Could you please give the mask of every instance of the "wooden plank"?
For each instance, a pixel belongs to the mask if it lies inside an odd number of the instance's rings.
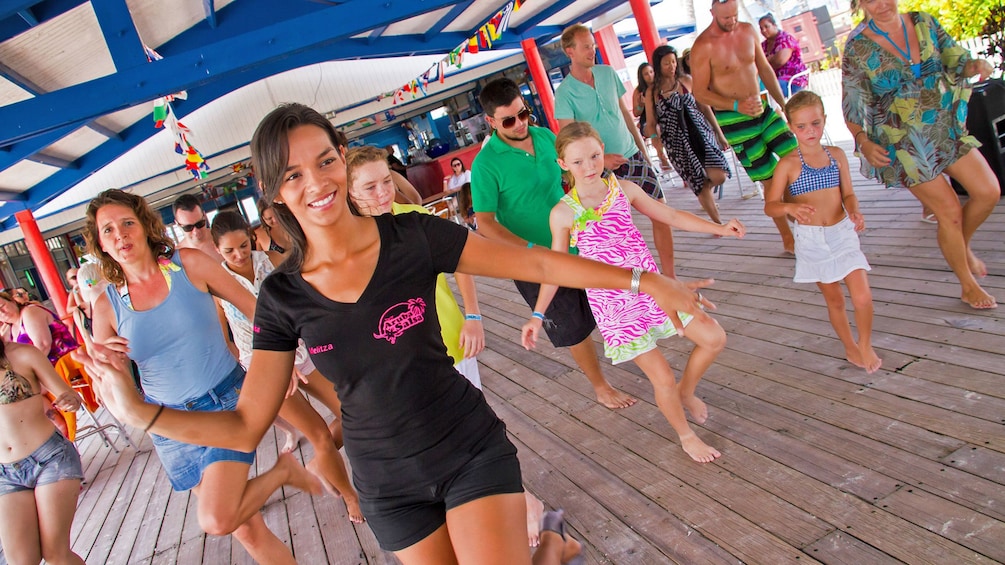
[[[117,541],[110,554],[109,558],[121,563],[123,558],[130,562],[135,562],[139,560],[147,564],[153,556],[170,495],[171,489],[166,476],[155,453],[150,450],[149,458],[142,481],[147,487],[147,501],[140,516],[127,518],[136,522],[138,526],[135,536],[129,548],[125,543],[120,545]],[[120,555],[119,550],[124,551]]]
[[[886,511],[895,513],[908,520],[972,550],[969,556],[963,555],[961,561],[974,562],[986,558],[999,562],[1005,562],[1005,522],[1001,521],[952,503],[922,490],[905,487],[878,502]]]
[[[860,565],[864,564],[877,565],[885,565],[900,564],[905,562],[888,555],[845,532],[836,531],[805,548],[805,552],[812,557],[830,565]]]

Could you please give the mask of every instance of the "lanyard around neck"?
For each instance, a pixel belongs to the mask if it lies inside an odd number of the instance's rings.
[[[906,23],[901,20],[903,36],[906,50],[902,49],[891,39],[890,34],[880,29],[876,24],[874,20],[870,19],[868,25],[869,29],[879,36],[886,40],[905,60],[911,70],[916,78],[920,76],[921,67],[920,63],[912,63],[912,54],[907,29]]]

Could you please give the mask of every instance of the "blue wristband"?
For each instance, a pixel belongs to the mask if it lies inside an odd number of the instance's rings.
[[[535,244],[532,242],[528,241],[527,246],[528,249],[533,248]]]
[[[465,316],[465,320],[481,321],[483,317],[479,314],[466,314]]]
[[[545,317],[543,313],[536,311],[532,313],[531,317],[539,319],[543,321],[545,320]]]
[[[734,112],[738,112],[738,106],[739,100],[734,100],[734,104],[733,109]]]

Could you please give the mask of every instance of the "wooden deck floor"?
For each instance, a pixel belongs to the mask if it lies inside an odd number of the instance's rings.
[[[479,357],[486,394],[519,448],[526,484],[548,507],[563,507],[574,536],[583,541],[588,563],[982,563],[1005,562],[1005,338],[1005,308],[977,313],[958,300],[958,286],[936,247],[936,227],[919,222],[921,205],[907,192],[882,189],[854,175],[869,229],[860,239],[874,270],[869,274],[876,310],[874,340],[885,365],[872,376],[848,364],[829,324],[822,296],[813,285],[792,283],[793,259],[784,256],[772,224],[761,212],[761,199],[742,200],[733,180],[720,202],[724,217],[740,217],[750,230],[741,241],[676,232],[677,272],[681,278],[715,277],[717,283],[707,294],[720,307],[715,315],[730,336],[728,345],[697,390],[710,407],[710,419],[696,431],[724,454],[715,464],[691,463],[655,405],[651,385],[634,365],[604,366],[609,381],[641,399],[635,407],[614,412],[598,405],[567,352],[545,345],[529,353],[515,342],[529,311],[509,281],[478,280],[489,348]],[[73,528],[73,546],[88,563],[245,563],[248,555],[228,537],[203,536],[195,520],[190,495],[172,492],[147,439],[135,432],[142,449],[115,454],[94,440],[82,446],[87,479]],[[275,494],[263,511],[269,524],[293,549],[301,563],[387,563],[395,560],[379,551],[367,527],[352,527],[339,500],[289,492]],[[999,206],[975,239],[974,247],[991,269],[984,285],[1005,303],[1005,206]],[[677,372],[685,363],[689,342],[667,339],[662,347]],[[690,192],[678,187],[670,193],[673,206],[697,212],[699,207]],[[277,457],[272,433],[259,449],[258,466],[268,467]]]

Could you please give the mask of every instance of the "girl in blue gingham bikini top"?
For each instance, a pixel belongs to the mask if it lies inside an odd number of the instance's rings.
[[[797,179],[790,185],[788,189],[790,196],[795,196],[812,192],[818,190],[840,186],[840,175],[838,165],[826,147],[823,148],[830,160],[829,165],[821,168],[814,168],[807,165],[803,159],[800,148],[796,148],[802,164],[800,173]]]

